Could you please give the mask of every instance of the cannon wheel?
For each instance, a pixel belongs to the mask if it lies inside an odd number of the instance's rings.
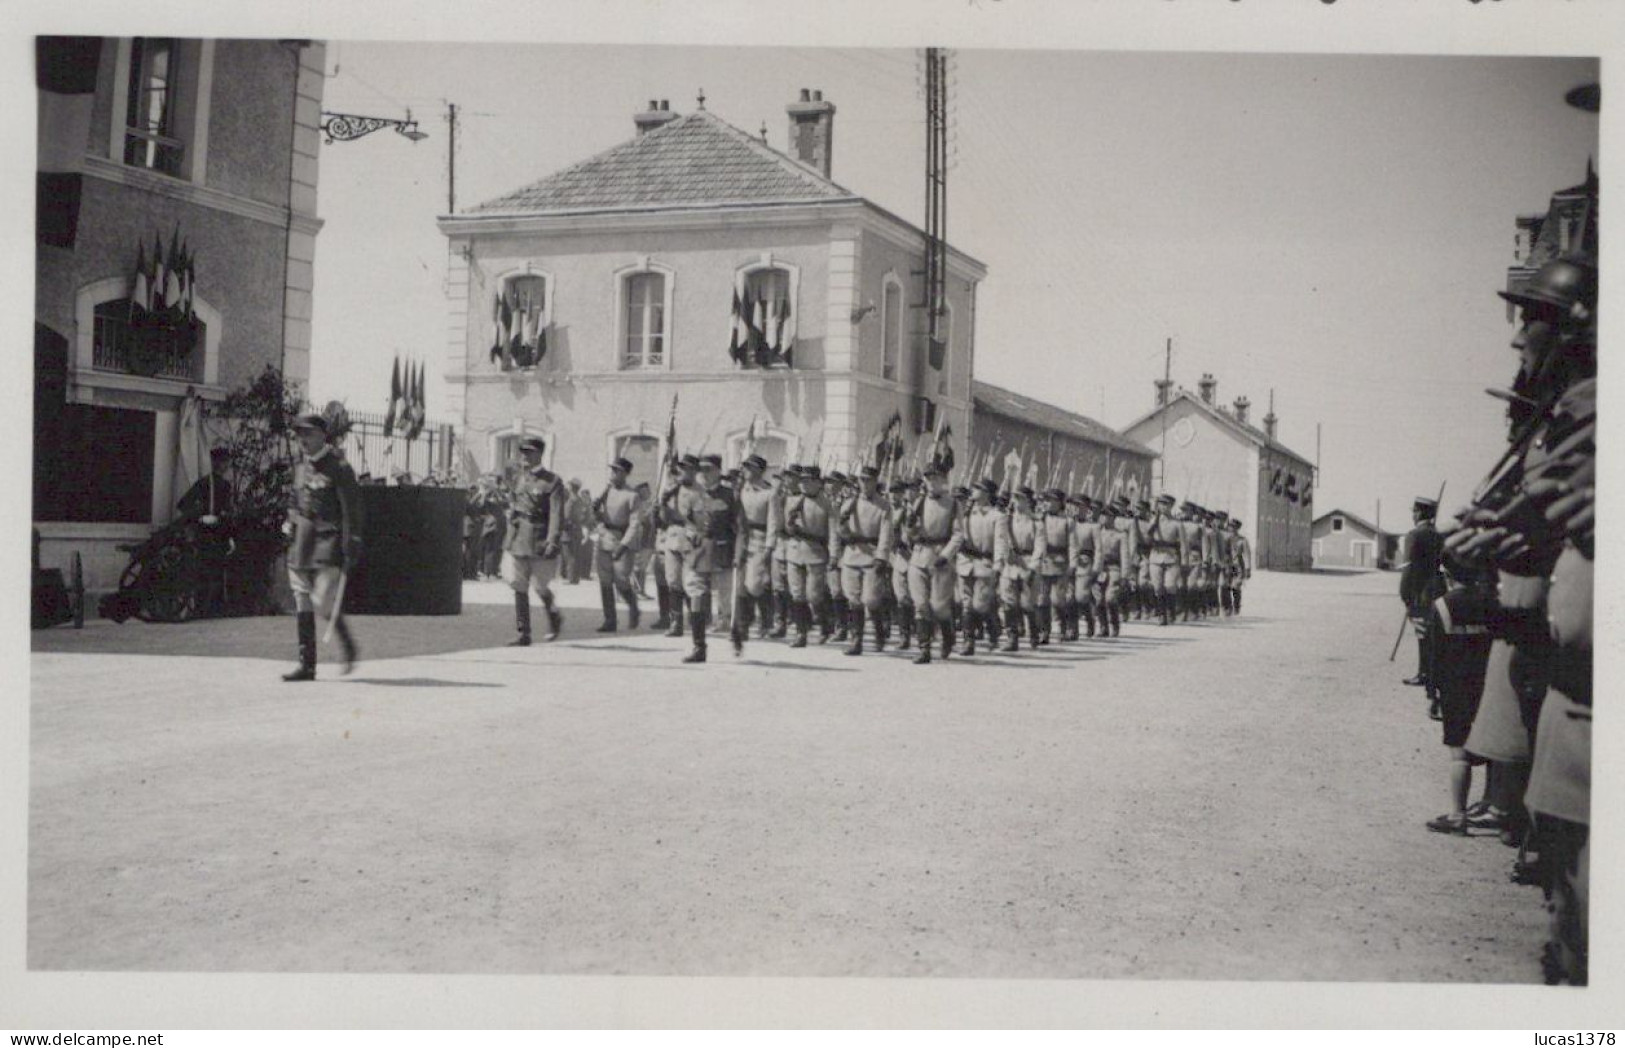
[[[197,609],[197,589],[194,563],[186,551],[177,544],[167,543],[154,550],[141,568],[141,597],[137,617],[146,622],[171,623],[188,621],[195,616]]]
[[[85,591],[81,555],[76,551],[72,554],[69,569],[68,590],[74,628],[83,629],[85,613]]]

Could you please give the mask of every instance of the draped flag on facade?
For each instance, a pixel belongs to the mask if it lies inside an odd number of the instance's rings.
[[[785,295],[780,297],[778,304],[774,340],[774,354],[778,361],[787,367],[792,366],[792,359],[794,344],[794,326],[789,297]]]
[[[742,304],[740,295],[737,288],[733,294],[730,330],[730,341],[728,351],[730,359],[737,365],[743,365],[745,359],[744,354],[744,343],[746,339],[742,335]]]
[[[75,246],[82,196],[84,162],[91,130],[103,39],[95,36],[40,36],[35,38],[36,85],[38,89],[38,130],[36,184],[36,235],[39,243],[67,249]]]

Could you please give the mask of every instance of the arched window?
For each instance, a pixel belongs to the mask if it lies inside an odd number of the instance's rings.
[[[674,270],[643,258],[634,265],[617,271],[617,299],[619,362],[622,369],[670,370],[669,349]]]
[[[634,487],[640,483],[654,485],[659,474],[660,457],[660,438],[651,434],[627,434],[614,437],[613,457],[627,459],[633,466],[628,480]]]
[[[902,286],[893,275],[888,273],[884,283],[882,317],[882,379],[895,381],[900,379],[899,367],[903,334],[903,322],[904,316]]]
[[[763,457],[770,469],[779,468],[793,461],[800,448],[800,440],[789,432],[757,423],[754,441],[748,428],[728,434],[725,440],[728,464],[736,466],[748,455],[753,453]]]
[[[535,368],[543,362],[549,349],[551,329],[553,281],[548,274],[530,270],[527,266],[525,271],[501,278],[493,303],[493,337],[490,359],[504,370]]]
[[[793,367],[798,315],[799,268],[764,254],[760,261],[740,268],[736,273],[729,351],[736,364],[748,368]]]

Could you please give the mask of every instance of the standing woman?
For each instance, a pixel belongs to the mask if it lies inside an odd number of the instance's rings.
[[[353,569],[361,554],[362,511],[359,487],[352,468],[329,442],[327,418],[319,413],[301,415],[292,426],[302,452],[293,477],[293,501],[283,530],[292,540],[288,554],[290,585],[295,599],[299,666],[281,679],[291,682],[313,681],[316,677],[316,613],[319,608],[331,624],[341,646],[342,672],[348,674],[357,658],[357,648],[342,616],[342,580],[346,571]]]

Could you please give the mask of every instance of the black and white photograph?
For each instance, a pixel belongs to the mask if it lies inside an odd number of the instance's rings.
[[[1618,812],[1592,803],[1594,622],[1620,610],[1595,584],[1602,211],[1618,151],[1609,114],[1624,11],[1600,2],[1247,0],[1044,3],[508,5],[211,12],[196,3],[31,13],[7,38],[37,112],[32,253],[20,236],[6,292],[33,298],[32,398],[9,410],[17,524],[31,523],[31,612],[6,705],[3,1027],[72,1029],[619,1026],[1618,1027]]]

